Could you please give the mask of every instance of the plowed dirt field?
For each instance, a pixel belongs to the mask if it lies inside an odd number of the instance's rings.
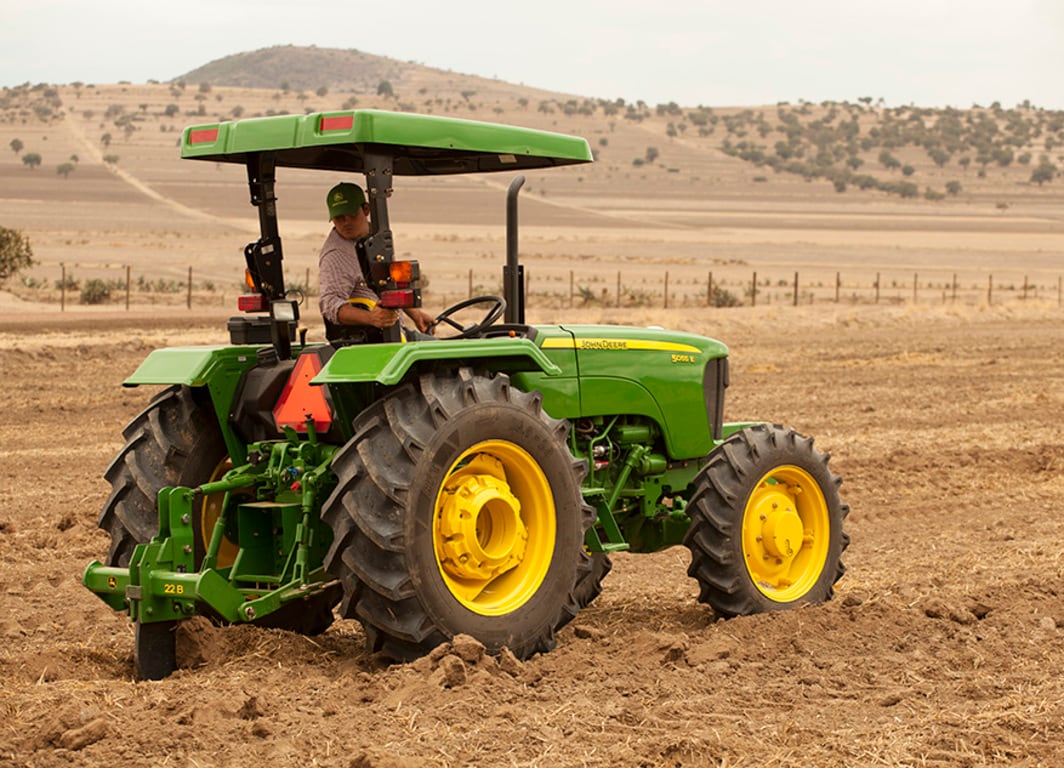
[[[151,348],[167,345],[224,341],[224,319],[139,313],[0,316],[3,417],[0,421],[0,765],[39,768],[55,766],[319,766],[390,768],[432,766],[1046,766],[1064,766],[1064,432],[1064,318],[1054,305],[952,311],[898,307],[700,310],[634,317],[590,309],[576,320],[679,326],[725,340],[733,355],[728,420],[771,419],[812,435],[842,477],[851,541],[834,601],[790,612],[719,621],[697,601],[686,549],[618,557],[601,596],[561,632],[556,651],[524,661],[481,656],[475,644],[457,644],[409,665],[388,665],[364,652],[362,628],[345,619],[317,638],[255,628],[194,625],[184,638],[186,667],[159,683],[132,680],[132,626],[79,585],[83,567],[108,549],[95,519],[110,490],[101,475],[121,444],[120,431],[153,393],[120,386]]]

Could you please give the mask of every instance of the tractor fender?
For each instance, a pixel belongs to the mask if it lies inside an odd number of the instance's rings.
[[[192,387],[211,386],[219,377],[238,379],[244,372],[257,364],[256,347],[198,346],[161,348],[152,351],[132,375],[123,382],[123,386],[132,387],[143,385],[186,385]]]
[[[535,371],[550,377],[562,375],[563,371],[531,340],[523,338],[495,338],[491,339],[462,339],[407,343],[364,344],[341,347],[332,356],[320,372],[311,380],[311,384],[375,383],[391,387],[401,382],[412,368],[423,362],[436,362],[452,360],[463,365],[472,365],[492,370],[521,371]]]

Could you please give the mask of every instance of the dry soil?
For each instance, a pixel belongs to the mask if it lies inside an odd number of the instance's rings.
[[[1064,326],[1055,305],[1022,309],[768,308],[647,314],[636,321],[684,326],[728,341],[734,364],[728,418],[780,420],[814,436],[842,478],[852,542],[834,601],[790,612],[720,621],[697,601],[686,549],[617,557],[602,595],[561,633],[556,651],[524,661],[483,656],[475,643],[457,643],[413,664],[390,666],[364,652],[362,628],[346,619],[314,639],[275,630],[193,624],[183,638],[185,668],[160,683],[133,681],[131,625],[79,585],[81,570],[108,547],[95,518],[109,491],[101,473],[120,446],[120,430],[152,393],[119,385],[151,348],[219,339],[221,325],[211,318],[67,315],[64,325],[40,328],[2,316],[4,415],[0,428],[3,481],[0,490],[0,765],[46,768],[52,766],[510,766],[1057,766],[1064,763],[1064,524],[1058,510],[1064,490],[1064,443],[1058,426],[1064,409]],[[584,321],[617,321],[608,311],[583,310]]]

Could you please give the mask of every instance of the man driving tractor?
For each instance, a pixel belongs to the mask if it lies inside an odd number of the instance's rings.
[[[332,188],[327,195],[327,206],[332,228],[321,249],[319,256],[319,307],[324,321],[328,341],[380,341],[382,329],[389,328],[399,321],[399,310],[378,305],[378,295],[369,286],[360,263],[357,251],[358,240],[370,234],[369,207],[361,186],[343,181]],[[403,309],[418,330],[406,332],[414,340],[430,338],[434,325],[433,317],[418,307]]]

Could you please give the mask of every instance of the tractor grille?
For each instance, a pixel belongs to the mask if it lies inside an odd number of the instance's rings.
[[[728,361],[727,357],[711,359],[706,365],[704,373],[703,384],[705,404],[713,439],[719,442],[722,438],[725,391],[729,384]]]

